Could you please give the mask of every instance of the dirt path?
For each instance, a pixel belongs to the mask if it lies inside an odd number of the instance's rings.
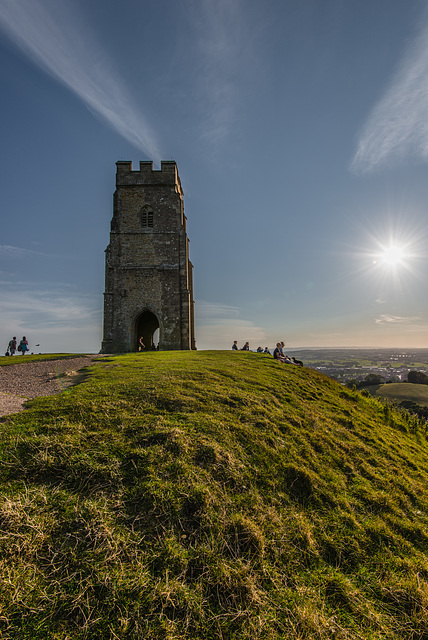
[[[23,410],[26,401],[38,397],[58,394],[73,384],[78,376],[78,371],[91,364],[100,356],[94,355],[63,359],[39,361],[35,362],[14,364],[0,367],[0,417]]]

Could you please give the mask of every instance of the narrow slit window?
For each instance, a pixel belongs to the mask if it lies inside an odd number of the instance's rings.
[[[153,211],[151,207],[145,206],[141,209],[140,215],[141,225],[142,228],[153,228],[153,219],[154,221]]]

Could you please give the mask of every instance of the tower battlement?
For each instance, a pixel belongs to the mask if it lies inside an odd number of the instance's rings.
[[[183,193],[176,163],[175,161],[161,161],[161,170],[153,170],[153,161],[140,161],[138,170],[133,170],[133,166],[132,161],[119,161],[115,163],[117,168],[116,175],[116,187],[139,185],[165,185],[169,184],[177,187],[178,191],[182,197]]]

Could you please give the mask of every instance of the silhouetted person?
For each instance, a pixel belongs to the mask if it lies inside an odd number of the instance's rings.
[[[236,339],[233,343],[232,348],[232,350],[238,350],[238,347]]]
[[[246,342],[242,348],[240,348],[242,349],[240,350],[249,351],[249,342]]]
[[[8,351],[10,356],[13,356],[16,351],[17,347],[17,344],[16,337],[13,337],[9,342],[8,347]]]

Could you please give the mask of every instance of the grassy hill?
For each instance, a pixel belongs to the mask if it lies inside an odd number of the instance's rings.
[[[405,400],[409,400],[423,406],[428,406],[428,385],[408,383],[392,383],[379,386],[374,393],[374,396],[390,400],[395,400],[398,402]]]
[[[280,364],[265,355],[239,352],[158,352],[110,358],[96,363],[84,383],[56,397],[32,401],[28,410],[1,423],[0,572],[0,637],[24,640],[183,639],[388,639],[423,640],[428,638],[428,446],[418,422],[375,399],[343,387],[315,371]]]

